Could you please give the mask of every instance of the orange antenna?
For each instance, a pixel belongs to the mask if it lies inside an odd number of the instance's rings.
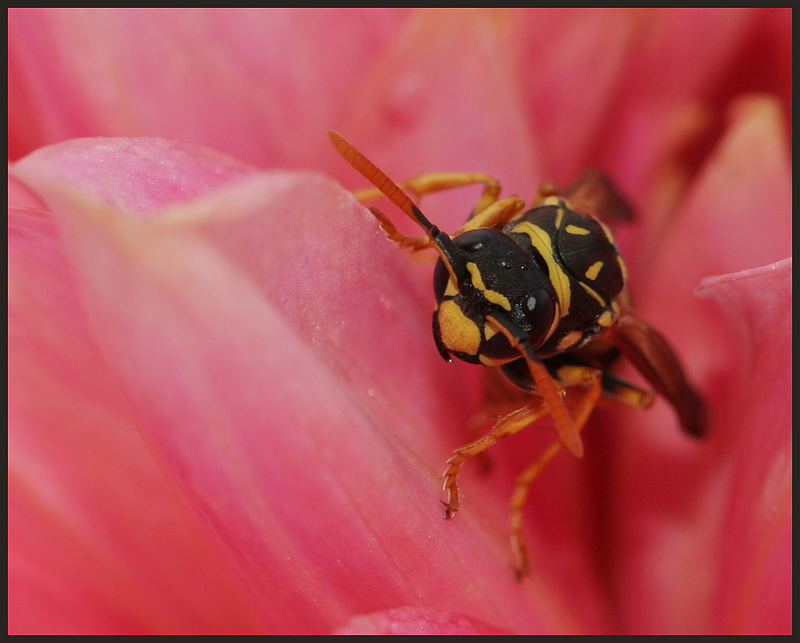
[[[348,163],[376,187],[394,204],[408,216],[424,229],[438,251],[451,274],[458,283],[462,280],[458,276],[466,273],[465,263],[458,258],[458,251],[449,236],[431,223],[398,185],[393,182],[387,175],[368,159],[340,134],[333,130],[328,130],[328,136],[336,149]]]
[[[328,135],[335,148],[351,166],[362,174],[368,181],[374,185],[394,204],[427,231],[434,227],[422,214],[407,195],[381,170],[361,153],[353,145],[337,132],[328,129]]]

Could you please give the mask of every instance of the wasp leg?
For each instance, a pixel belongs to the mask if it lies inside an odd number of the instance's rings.
[[[387,234],[388,239],[395,242],[402,248],[407,248],[414,252],[420,250],[430,247],[431,241],[429,237],[410,237],[399,233],[394,225],[388,217],[381,210],[374,206],[370,206],[369,210],[379,222],[381,227]]]
[[[484,189],[466,224],[458,233],[479,227],[492,227],[500,223],[505,223],[524,207],[524,200],[518,197],[508,197],[498,202],[501,185],[495,178],[482,173],[430,173],[412,178],[397,185],[400,189],[410,192],[416,197],[429,193],[462,187],[475,184],[484,184]],[[408,248],[415,251],[430,247],[430,239],[426,237],[411,237],[400,234],[386,215],[373,205],[370,210],[387,233],[389,239],[396,242],[402,248]],[[381,189],[374,187],[354,192],[354,196],[361,202],[372,200],[386,196]]]
[[[562,442],[557,441],[552,444],[527,468],[518,476],[510,504],[509,532],[516,574],[518,579],[530,572],[528,555],[522,531],[522,511],[528,495],[529,486],[532,482],[561,449]],[[581,385],[588,386],[588,390],[581,400],[574,414],[576,426],[578,431],[582,430],[601,396],[602,390],[602,371],[586,367],[575,367],[570,377],[569,385]]]
[[[563,387],[554,379],[545,366],[536,355],[528,340],[527,335],[505,316],[498,313],[486,315],[486,321],[496,330],[503,333],[511,345],[517,349],[525,360],[535,383],[538,394],[545,400],[559,437],[566,447],[577,457],[581,457],[583,453],[583,447],[581,439],[573,420],[562,399]]]
[[[653,405],[655,397],[652,391],[639,388],[613,375],[604,372],[602,376],[602,395],[601,402],[605,399],[609,399],[631,407],[642,409],[646,409]]]
[[[501,189],[501,185],[496,179],[489,175],[481,173],[467,173],[444,172],[440,173],[429,173],[412,178],[402,183],[398,184],[401,189],[409,191],[417,197],[429,193],[462,187],[477,184],[483,184],[484,188],[478,202],[473,210],[473,216],[487,208],[498,199]],[[354,193],[357,199],[362,202],[382,197],[383,193],[377,188],[368,188]]]
[[[485,399],[480,409],[468,421],[466,432],[469,441],[475,440],[485,432],[487,425],[496,423],[505,416],[530,402],[531,396],[529,391],[524,391],[510,382],[499,368],[485,368],[483,372]],[[478,454],[476,463],[482,473],[488,473],[492,467],[491,459],[488,451]]]
[[[475,441],[455,450],[454,455],[447,461],[448,467],[444,474],[443,488],[447,493],[446,508],[444,514],[445,519],[451,519],[460,506],[460,495],[457,483],[457,476],[465,461],[483,452],[496,443],[499,439],[507,437],[525,428],[541,417],[548,415],[549,411],[544,399],[538,398],[525,406],[510,413],[497,422],[487,434]]]
[[[423,229],[430,240],[430,245],[436,249],[455,284],[459,281],[459,276],[465,273],[466,265],[451,238],[430,222],[404,191],[393,182],[389,177],[342,136],[333,130],[328,130],[329,139],[335,148],[350,165],[360,173],[408,217]],[[397,239],[401,241],[407,237],[397,234],[395,227],[391,226]],[[381,213],[380,218],[386,219]],[[489,186],[484,190],[485,194]]]
[[[601,380],[601,386],[603,399],[610,399],[628,406],[641,409],[647,409],[653,404],[655,397],[651,391],[642,389],[610,373],[602,371]],[[584,379],[587,368],[593,368],[584,365],[568,363],[556,366],[551,372],[559,381],[568,386],[574,385]]]
[[[525,208],[525,202],[522,198],[515,196],[509,196],[493,203],[481,211],[475,212],[459,230],[456,234],[458,234],[479,228],[491,228],[504,224]]]
[[[561,448],[561,443],[557,441],[549,446],[535,461],[518,476],[510,505],[509,533],[516,577],[519,580],[530,572],[529,558],[522,531],[522,510],[527,497],[529,486],[542,470],[557,454]]]
[[[511,196],[493,203],[478,214],[474,214],[461,229],[457,231],[456,235],[471,230],[482,227],[493,227],[504,224],[525,207],[525,201],[519,197]],[[375,206],[370,206],[369,210],[379,222],[389,239],[397,243],[402,248],[406,248],[416,251],[429,247],[431,242],[430,237],[410,237],[399,233],[387,215]]]

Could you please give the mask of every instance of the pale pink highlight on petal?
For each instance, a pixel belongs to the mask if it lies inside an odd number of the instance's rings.
[[[40,171],[48,171],[77,190],[88,190],[103,204],[123,210],[138,217],[145,217],[167,206],[187,201],[237,179],[254,173],[256,169],[215,150],[156,138],[132,139],[118,137],[112,138],[77,139],[37,150],[16,166],[18,170],[32,164]]]
[[[344,625],[337,628],[335,634],[348,635],[499,635],[507,635],[508,633],[471,618],[457,614],[416,607],[400,607],[389,610],[355,616]]]
[[[71,265],[64,255],[60,233],[42,209],[30,209],[36,203],[17,189],[10,191],[9,242],[9,632],[23,634],[256,632],[260,627],[239,586],[219,558],[217,542],[209,536],[136,431],[136,421],[118,377],[109,367],[87,322]]]

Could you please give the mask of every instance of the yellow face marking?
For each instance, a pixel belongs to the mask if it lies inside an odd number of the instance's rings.
[[[614,320],[614,316],[611,311],[605,310],[598,318],[596,322],[599,326],[606,328],[611,326]]]
[[[487,300],[501,307],[507,311],[511,311],[511,305],[508,299],[503,295],[495,291],[486,289],[483,293]]]
[[[604,264],[604,261],[596,261],[586,270],[585,275],[587,279],[591,280],[595,280],[597,277]]]
[[[580,284],[585,291],[598,302],[601,306],[606,307],[607,303],[600,295],[591,288],[584,283],[579,281]]]
[[[443,295],[452,297],[458,294],[458,289],[452,278],[448,280],[446,288]]]
[[[485,324],[484,329],[484,339],[488,341],[492,337],[498,332],[489,324]]]
[[[566,316],[569,312],[571,296],[571,290],[569,278],[555,261],[553,254],[552,242],[548,234],[538,226],[526,221],[518,224],[513,228],[512,232],[527,234],[531,241],[532,246],[537,250],[544,259],[548,266],[549,278],[552,284],[559,303],[560,313],[554,320],[555,325],[559,318]]]
[[[479,328],[473,321],[466,317],[455,301],[451,300],[441,302],[438,314],[438,320],[442,342],[450,351],[474,355],[478,352],[481,342],[481,333]]]
[[[472,277],[472,282],[474,287],[483,293],[484,297],[490,302],[500,306],[507,311],[511,311],[511,305],[507,297],[491,289],[487,289],[482,279],[478,266],[473,262],[467,262],[467,268]]]
[[[564,336],[558,344],[556,348],[560,351],[566,350],[574,346],[580,342],[583,338],[583,333],[579,331],[572,331]]]
[[[565,227],[565,232],[576,235],[588,235],[592,232],[588,229],[572,224],[570,224]]]
[[[467,268],[471,275],[472,279],[473,286],[482,292],[486,290],[486,287],[482,279],[478,266],[473,262],[467,262]]]

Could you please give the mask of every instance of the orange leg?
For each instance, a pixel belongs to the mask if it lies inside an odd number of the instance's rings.
[[[498,201],[498,197],[501,189],[500,183],[491,176],[480,173],[431,173],[412,178],[398,185],[398,187],[411,193],[416,197],[429,193],[462,187],[475,184],[483,184],[483,191],[468,221],[457,234],[479,227],[492,227],[506,222],[524,207],[524,201],[518,197],[508,197]],[[369,208],[387,234],[389,239],[395,242],[402,248],[407,248],[416,251],[429,247],[432,241],[427,237],[412,237],[401,234],[390,220],[381,210],[373,206]],[[385,195],[379,188],[368,188],[353,193],[362,202],[379,198]]]
[[[388,216],[375,206],[370,206],[369,210],[379,222],[381,227],[387,234],[387,238],[396,243],[402,248],[410,249],[413,252],[430,247],[431,241],[428,236],[420,237],[412,237],[401,234],[390,220]]]
[[[561,449],[562,442],[556,441],[545,450],[535,461],[518,476],[510,504],[510,513],[509,530],[515,570],[518,579],[530,572],[528,555],[522,532],[522,511],[528,495],[529,486]],[[582,377],[584,385],[589,386],[588,390],[579,403],[574,415],[576,427],[581,432],[601,395],[601,372],[595,369],[585,368],[580,374],[576,372],[576,377]]]
[[[520,351],[521,356],[525,359],[535,383],[537,392],[544,400],[551,416],[560,439],[576,457],[583,457],[583,448],[581,438],[573,420],[562,399],[563,386],[552,377],[545,366],[537,357],[532,348],[527,342],[527,338],[512,324],[503,321],[499,315],[486,315],[486,319],[493,328],[506,336],[510,344]]]
[[[509,196],[493,203],[481,211],[474,212],[472,217],[462,226],[456,234],[458,234],[479,228],[492,228],[505,224],[525,207],[525,202],[522,198],[515,196]]]
[[[448,467],[444,474],[444,481],[443,488],[447,493],[446,508],[443,516],[448,519],[452,518],[460,505],[460,495],[457,483],[457,476],[464,463],[469,459],[476,456],[495,444],[499,439],[507,437],[525,428],[538,419],[548,414],[549,410],[543,399],[535,398],[532,402],[500,419],[486,435],[454,451],[454,455],[447,461]]]
[[[483,184],[484,188],[478,202],[473,210],[473,214],[479,213],[497,200],[501,190],[501,186],[499,182],[489,175],[481,173],[468,173],[442,172],[440,173],[429,173],[412,178],[397,185],[402,189],[410,192],[416,197],[429,193],[462,187],[477,184]],[[376,188],[369,188],[353,193],[362,202],[382,197],[382,192]]]

